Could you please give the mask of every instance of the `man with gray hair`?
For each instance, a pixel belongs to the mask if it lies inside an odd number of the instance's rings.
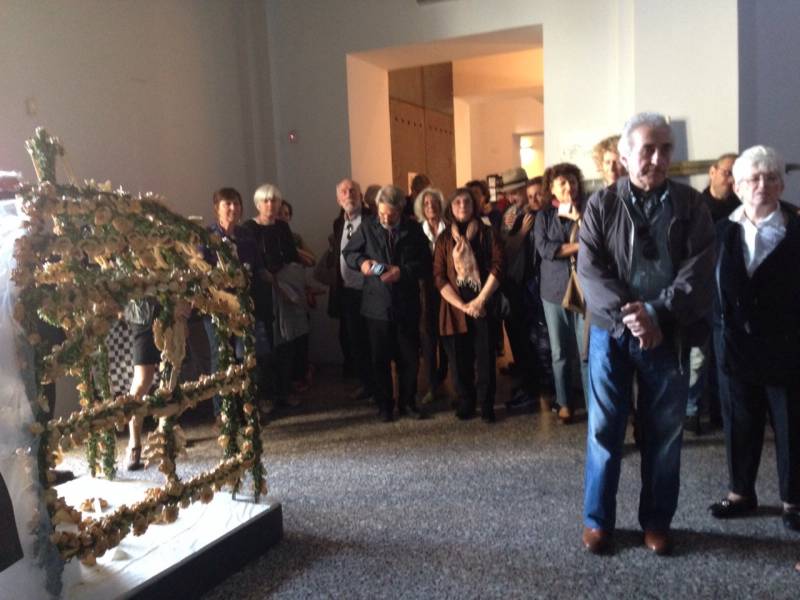
[[[361,314],[366,319],[375,384],[374,392],[382,420],[392,421],[394,409],[391,361],[396,362],[399,388],[399,412],[401,416],[410,413],[418,418],[425,417],[416,406],[416,389],[419,353],[419,323],[422,316],[418,281],[431,275],[432,259],[428,242],[419,223],[403,216],[405,200],[402,190],[392,186],[383,186],[376,197],[377,216],[365,220],[342,251],[348,267],[361,273],[364,278]]]
[[[660,555],[671,552],[670,527],[677,505],[683,420],[688,391],[688,349],[702,343],[708,332],[706,317],[711,305],[714,258],[714,234],[708,210],[694,189],[666,178],[674,147],[671,128],[664,116],[654,113],[639,113],[624,125],[619,144],[620,160],[630,174],[589,200],[580,232],[578,271],[591,321],[589,349],[589,389],[583,544],[593,554],[608,551],[616,519],[616,500],[627,417],[630,411],[634,376],[638,382],[638,417],[641,430],[641,490],[638,515],[647,548]]]
[[[344,178],[336,184],[336,199],[342,213],[333,221],[333,232],[329,238],[330,245],[336,264],[336,275],[334,283],[330,288],[328,310],[329,317],[340,319],[339,338],[344,360],[343,371],[346,376],[356,375],[360,381],[360,387],[354,392],[354,399],[365,400],[373,395],[373,384],[370,363],[366,325],[360,311],[364,278],[361,273],[348,268],[342,255],[343,249],[371,212],[363,206],[360,186],[350,178]]]

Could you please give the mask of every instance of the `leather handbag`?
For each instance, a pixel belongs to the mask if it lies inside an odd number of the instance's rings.
[[[561,306],[567,310],[583,315],[586,309],[584,297],[577,274],[577,261],[576,256],[572,255],[569,260],[569,278]],[[570,231],[568,243],[575,243],[580,225],[580,219],[573,223]]]
[[[506,295],[498,288],[489,300],[490,307],[487,312],[494,318],[500,321],[510,318],[511,314],[511,310],[510,303]]]

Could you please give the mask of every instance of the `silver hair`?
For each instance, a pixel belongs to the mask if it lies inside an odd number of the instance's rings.
[[[380,188],[375,200],[377,205],[384,204],[403,211],[406,202],[404,192],[400,189],[391,185],[387,185]]]
[[[743,151],[735,161],[732,168],[733,177],[735,182],[738,183],[750,176],[753,169],[758,172],[771,173],[776,173],[783,180],[783,176],[785,172],[785,162],[783,158],[774,148],[761,145],[756,145]]]
[[[439,189],[431,187],[427,187],[420,192],[415,199],[414,204],[414,212],[419,222],[421,223],[425,221],[424,210],[424,198],[427,196],[431,196],[438,202],[440,215],[443,215],[444,203],[443,193]]]
[[[652,129],[657,129],[666,128],[670,130],[670,135],[672,135],[669,121],[665,116],[659,113],[651,112],[641,112],[631,117],[625,124],[621,132],[618,147],[621,156],[628,156],[632,147],[632,142],[631,137],[633,132],[642,126],[646,126]]]
[[[256,209],[264,202],[267,200],[275,198],[279,200],[283,200],[282,194],[278,187],[274,184],[266,183],[257,188],[254,193],[254,202]]]
[[[341,180],[336,184],[336,191],[338,195],[339,190],[345,182],[351,183],[352,187],[357,190],[359,196],[361,197],[362,193],[360,184],[356,181],[350,178],[345,178]]]

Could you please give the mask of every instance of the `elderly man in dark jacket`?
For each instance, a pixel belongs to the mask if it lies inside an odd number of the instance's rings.
[[[416,392],[419,346],[419,323],[421,316],[419,280],[430,275],[432,260],[427,239],[418,223],[402,216],[405,200],[402,190],[391,186],[384,186],[376,198],[378,216],[368,218],[353,235],[343,252],[346,263],[352,269],[359,270],[364,276],[361,312],[367,323],[375,382],[375,394],[382,420],[391,421],[393,417],[393,389],[390,363],[394,359],[396,363],[399,383],[399,413],[403,415],[410,412],[419,418],[426,416],[417,409]]]
[[[329,291],[328,313],[330,317],[340,319],[339,338],[344,361],[343,372],[345,376],[357,376],[360,381],[360,388],[354,392],[354,398],[362,400],[373,396],[373,380],[370,365],[366,325],[360,311],[362,297],[363,275],[347,267],[342,255],[343,248],[370,213],[368,208],[363,206],[361,192],[358,183],[346,177],[336,185],[337,203],[341,210],[340,215],[333,221],[333,233],[328,237],[335,270],[335,276]]]
[[[642,483],[638,516],[646,546],[658,555],[671,552],[670,524],[677,506],[683,421],[688,393],[688,351],[691,346],[701,344],[709,329],[705,318],[711,307],[714,257],[714,234],[708,211],[694,189],[666,178],[673,147],[671,128],[663,115],[643,112],[631,118],[623,129],[619,146],[622,163],[630,174],[589,201],[580,232],[578,271],[590,315],[588,431],[585,484],[583,544],[591,553],[607,551],[616,520],[616,500],[626,422],[629,413],[634,375],[638,382],[638,417],[641,428]]]
[[[800,222],[795,207],[780,204],[783,188],[784,161],[774,149],[756,145],[744,151],[732,166],[736,190],[743,204],[717,225],[719,255],[716,272],[717,301],[715,305],[715,344],[718,360],[725,377],[721,399],[730,481],[729,493],[724,499],[710,506],[711,514],[718,519],[754,514],[758,504],[755,485],[763,443],[767,412],[771,415],[775,441],[780,496],[783,503],[782,521],[787,529],[800,532],[800,349],[800,281],[795,273],[800,259]]]

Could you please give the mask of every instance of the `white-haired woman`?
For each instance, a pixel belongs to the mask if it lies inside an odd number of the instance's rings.
[[[439,387],[444,383],[447,373],[448,365],[446,352],[439,341],[438,325],[441,297],[431,276],[423,281],[423,315],[421,331],[421,343],[425,375],[428,385],[428,390],[422,401],[424,405],[435,400]],[[414,203],[414,212],[418,222],[422,225],[422,229],[428,240],[432,253],[438,236],[445,230],[443,211],[444,200],[442,192],[436,188],[428,187],[418,194]]]
[[[263,316],[264,324],[263,329],[257,326],[256,335],[256,354],[263,374],[267,370],[271,375],[272,403],[275,408],[290,404],[291,380],[293,357],[293,346],[291,340],[285,341],[276,338],[273,326],[277,305],[273,288],[274,276],[288,264],[300,262],[297,250],[290,227],[287,223],[279,218],[283,200],[282,194],[276,185],[267,183],[257,188],[254,194],[254,203],[258,214],[242,226],[250,232],[255,241],[260,260],[265,269],[257,275],[263,283],[263,292],[256,296],[256,313]]]
[[[714,343],[721,376],[719,383],[729,474],[729,491],[725,498],[708,507],[715,518],[741,517],[755,513],[758,503],[755,487],[768,413],[774,430],[780,498],[783,504],[782,521],[787,529],[800,533],[800,367],[800,283],[795,270],[800,262],[800,221],[795,207],[783,204],[780,199],[784,186],[785,162],[773,148],[755,146],[744,151],[733,165],[734,188],[743,204],[717,225],[717,253]]]

